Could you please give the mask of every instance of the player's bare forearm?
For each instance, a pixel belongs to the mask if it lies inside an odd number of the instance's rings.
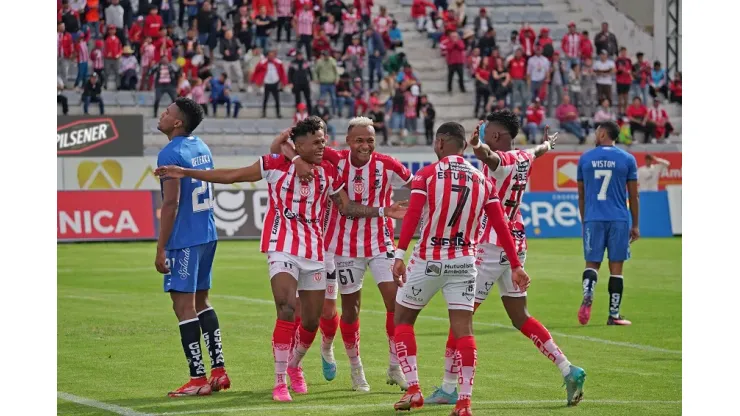
[[[535,158],[539,158],[540,157],[549,151],[551,147],[546,143],[543,143],[539,145],[532,149],[533,155],[534,153]]]
[[[581,180],[578,183],[578,202],[580,218],[582,223],[584,222],[585,199],[584,195],[584,184]]]
[[[214,183],[231,184],[239,182],[256,182],[262,179],[262,173],[258,162],[250,166],[232,169],[214,169],[210,170],[188,169],[183,169],[185,176],[207,182]]]
[[[271,144],[270,149],[271,154],[282,154],[282,145],[287,143],[290,136],[291,129],[286,129],[277,136],[275,138]]]
[[[497,170],[497,169],[500,164],[500,159],[498,155],[490,149],[488,145],[484,143],[481,143],[480,147],[476,149],[473,149],[476,157],[493,171]]]
[[[407,249],[420,221],[423,209],[426,203],[426,196],[420,192],[412,192],[409,201],[409,207],[403,222],[397,248],[404,251]]]
[[[297,156],[297,153],[294,147],[290,144],[286,142],[281,144],[279,149],[280,149],[279,153],[281,153],[287,158],[291,160],[296,156]]]
[[[348,217],[361,218],[365,218],[380,217],[379,208],[371,207],[360,204],[350,201],[345,191],[341,189],[341,191],[331,196],[332,201],[337,207],[341,214]]]
[[[638,185],[636,180],[632,180],[627,182],[628,193],[629,197],[630,208],[632,220],[632,227],[639,227],[639,198]]]
[[[163,182],[163,203],[160,214],[160,230],[157,245],[157,250],[164,250],[169,239],[173,228],[178,209],[180,186],[180,180],[172,179]]]
[[[498,201],[488,203],[485,208],[486,213],[490,222],[500,240],[502,247],[509,258],[510,265],[513,270],[521,266],[515,244],[510,230],[504,216],[505,215],[502,207],[500,201]]]

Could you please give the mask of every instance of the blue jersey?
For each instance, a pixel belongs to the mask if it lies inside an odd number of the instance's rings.
[[[631,217],[627,207],[627,181],[637,181],[637,165],[634,156],[619,148],[612,146],[600,146],[586,152],[579,158],[577,174],[577,180],[584,184],[584,222],[593,221],[622,221],[629,222]]]
[[[179,206],[172,232],[166,246],[166,250],[173,250],[200,245],[217,240],[217,234],[213,211],[214,196],[212,184],[187,177],[180,179],[180,187]],[[195,136],[184,137],[180,136],[174,138],[159,152],[157,166],[173,165],[195,169],[213,169],[212,155],[207,145],[199,138]],[[164,180],[161,180],[163,194],[163,184]]]

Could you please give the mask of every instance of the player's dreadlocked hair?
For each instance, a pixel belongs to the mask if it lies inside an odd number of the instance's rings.
[[[464,149],[466,142],[465,135],[465,131],[464,127],[460,124],[456,122],[446,122],[438,128],[436,133],[436,137],[442,139],[455,143],[458,147],[458,149]]]
[[[503,109],[501,110],[493,111],[486,116],[486,121],[499,124],[505,127],[509,133],[512,138],[516,137],[519,133],[520,127],[519,117],[515,113],[508,109]]]
[[[290,138],[295,142],[297,138],[304,137],[310,134],[313,134],[319,131],[323,131],[323,124],[320,118],[310,117],[298,122],[291,130]]]
[[[180,97],[175,100],[175,103],[184,116],[184,128],[187,134],[191,134],[203,120],[204,116],[203,108],[193,100],[188,98]]]

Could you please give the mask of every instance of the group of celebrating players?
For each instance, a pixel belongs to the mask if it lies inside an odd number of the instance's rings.
[[[336,150],[326,146],[326,127],[320,118],[310,116],[276,138],[269,153],[250,166],[236,169],[215,169],[210,151],[202,140],[191,134],[204,117],[200,106],[188,98],[179,98],[161,115],[158,127],[170,140],[159,154],[156,175],[161,178],[163,203],[155,266],[164,276],[164,290],[170,293],[192,379],[169,395],[173,397],[210,394],[231,387],[225,369],[218,318],[208,299],[217,238],[213,212],[213,183],[267,182],[270,202],[262,230],[261,251],[266,254],[277,316],[272,339],[275,370],[274,401],[292,401],[291,395],[308,393],[302,362],[320,329],[323,376],[332,381],[337,374],[332,342],[339,328],[350,364],[353,391],[369,391],[360,355],[360,296],[366,269],[370,269],[386,306],[386,332],[389,344],[388,384],[399,386],[405,392],[394,408],[401,411],[422,407],[425,401],[419,384],[414,324],[420,311],[440,289],[449,309],[450,329],[446,345],[443,383],[425,402],[456,405],[451,415],[471,415],[471,396],[478,352],[472,330],[473,315],[495,284],[513,326],[533,341],[536,348],[557,366],[564,378],[569,407],[581,402],[586,372],[569,362],[546,328],[527,312],[526,292],[531,280],[523,268],[527,247],[520,206],[534,160],[554,148],[557,132],[532,150],[513,150],[512,141],[519,131],[518,116],[507,110],[490,113],[468,140],[483,167],[481,172],[462,157],[468,144],[463,126],[452,121],[439,126],[433,146],[439,161],[421,169],[414,177],[396,158],[375,152],[375,133],[371,120],[360,116],[350,121],[346,139],[349,150]],[[590,238],[583,237],[588,269],[583,274],[584,298],[578,317],[584,325],[588,321],[596,276],[604,251],[608,247],[612,278],[621,280],[621,262],[629,257],[620,240],[626,234],[635,239],[637,199],[630,193],[633,227],[627,234],[598,215],[620,207],[597,208],[603,201],[612,205],[620,177],[632,181],[628,171],[620,172],[624,163],[605,162],[594,156],[603,166],[590,176],[605,178],[604,169],[612,173],[593,199],[589,193],[595,185],[581,176],[591,167],[579,164],[579,188],[581,215]],[[608,123],[597,130],[597,144],[628,155],[612,145],[620,130]],[[618,314],[622,290],[615,296],[610,278],[610,325],[630,324]],[[392,202],[393,188],[410,187],[410,201]],[[211,361],[211,378],[207,378],[200,342],[201,333]],[[418,227],[421,235],[406,266],[406,250]],[[397,246],[392,219],[404,219]],[[338,293],[342,298],[340,316],[336,303]]]

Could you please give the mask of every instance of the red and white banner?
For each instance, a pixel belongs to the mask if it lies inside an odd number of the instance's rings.
[[[576,152],[550,152],[539,158],[534,162],[528,190],[535,192],[562,192],[577,191],[577,172],[578,160],[582,153]],[[667,185],[682,185],[682,152],[656,152],[652,155],[665,159],[670,162],[670,167],[662,173],[659,182],[659,189],[664,190]],[[635,156],[638,167],[645,165],[645,152],[630,152]]]
[[[152,195],[151,191],[98,191],[94,192],[78,191],[58,191],[57,196],[57,235],[58,241],[74,240],[78,241],[91,240],[107,240],[150,239],[156,237]]]

